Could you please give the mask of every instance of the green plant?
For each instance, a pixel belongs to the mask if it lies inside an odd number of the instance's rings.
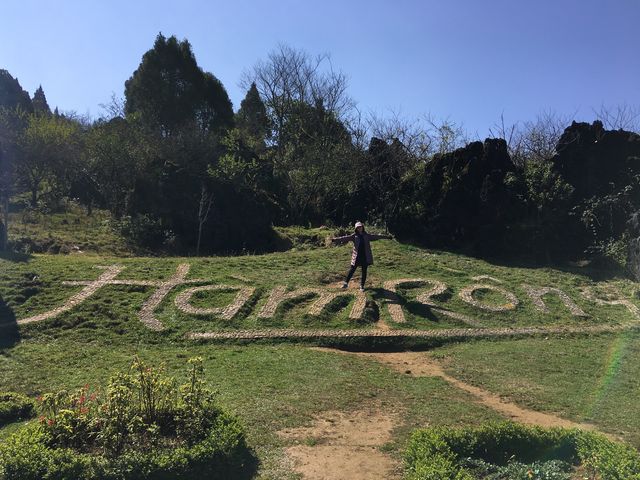
[[[597,475],[603,480],[636,480],[640,479],[640,454],[633,448],[625,444],[610,441],[602,435],[594,433],[584,433],[577,438],[577,446],[578,454],[581,459],[583,464],[593,475]]]
[[[559,460],[539,461],[527,464],[516,461],[510,461],[505,465],[495,465],[480,459],[470,458],[461,460],[461,465],[466,469],[473,471],[473,478],[481,478],[485,480],[571,480],[573,471],[573,467],[570,463]]]
[[[457,428],[437,427],[419,430],[413,433],[405,455],[407,479],[414,480],[483,478],[487,480],[520,479],[560,480],[569,479],[573,466],[583,465],[593,477],[602,480],[640,480],[640,454],[630,446],[612,441],[602,435],[578,430],[529,426],[508,422],[487,424],[479,427]]]
[[[206,388],[202,360],[198,358],[189,361],[191,368],[188,382],[178,388],[174,379],[165,376],[163,368],[152,368],[136,357],[127,371],[112,376],[104,400],[86,385],[73,394],[65,391],[43,395],[40,399],[40,420],[15,433],[0,449],[0,478],[35,478],[139,479],[190,478],[194,475],[214,475],[210,478],[225,478],[225,472],[241,466],[247,454],[243,428],[238,421],[221,410],[214,401],[213,393]]]
[[[4,392],[0,394],[0,427],[6,424],[23,419],[29,418],[33,416],[35,410],[33,401],[27,397],[21,394],[12,392]]]

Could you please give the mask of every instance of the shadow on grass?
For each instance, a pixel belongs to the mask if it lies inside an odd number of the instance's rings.
[[[0,349],[11,348],[20,341],[20,335],[15,314],[12,309],[4,300],[0,295]]]
[[[464,256],[483,261],[499,267],[535,269],[544,268],[550,268],[575,275],[586,277],[593,281],[602,281],[620,278],[630,278],[629,274],[622,268],[605,259],[584,259],[573,261],[566,259],[562,260],[534,254],[515,254],[506,252],[500,255],[492,254],[486,254],[472,246],[455,248],[455,247],[448,248],[440,245],[436,247],[427,243],[415,240],[408,239],[401,242],[404,244],[432,251]]]
[[[409,300],[403,295],[399,295],[379,286],[378,288],[371,288],[372,296],[376,302],[381,302],[380,308],[385,308],[385,302],[400,305],[410,313],[436,323],[440,323],[440,319],[434,313],[431,307],[417,301]]]
[[[29,254],[17,252],[9,251],[0,251],[0,259],[1,259],[13,262],[27,262],[31,260],[32,256]]]
[[[257,457],[251,449],[246,449],[242,454],[241,463],[241,467],[228,474],[227,478],[235,480],[249,480],[255,478],[259,465],[259,461]]]

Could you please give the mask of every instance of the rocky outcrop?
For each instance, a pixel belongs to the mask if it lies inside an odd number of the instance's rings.
[[[426,183],[424,203],[429,211],[429,228],[437,243],[447,244],[473,241],[483,238],[502,238],[499,233],[492,231],[505,225],[505,217],[509,211],[508,191],[505,184],[505,178],[508,173],[515,171],[515,167],[508,153],[506,142],[502,139],[487,139],[483,142],[473,142],[464,147],[443,155],[436,155],[426,168],[425,175]]]
[[[574,206],[571,217],[567,217],[565,232],[577,232],[574,241],[569,242],[575,246],[576,254],[580,251],[591,249],[593,253],[603,254],[603,247],[611,242],[623,240],[635,220],[627,221],[640,207],[640,134],[622,130],[605,130],[601,122],[597,121],[592,124],[574,122],[565,130],[558,143],[553,161],[553,167],[574,190],[571,201]],[[631,235],[632,240],[629,246],[629,270],[634,271],[637,279],[640,268],[638,258],[640,232],[637,228],[637,212],[635,217],[636,233]]]
[[[631,176],[640,174],[640,135],[635,133],[621,130],[605,130],[600,121],[596,121],[592,124],[573,122],[564,132],[558,143],[553,161],[555,170],[559,172],[565,180],[575,188],[575,199],[580,200],[597,195],[605,195],[631,183]]]

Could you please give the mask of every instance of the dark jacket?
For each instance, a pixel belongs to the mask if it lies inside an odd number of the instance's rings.
[[[362,234],[362,238],[364,242],[364,250],[366,265],[373,265],[373,259],[370,241],[381,239],[388,239],[392,238],[391,236],[382,234],[370,234],[365,231]],[[353,234],[341,237],[332,238],[332,242],[342,244],[352,241],[354,245],[352,250],[351,263],[353,267],[356,263],[358,251],[360,244],[360,238],[355,232]]]

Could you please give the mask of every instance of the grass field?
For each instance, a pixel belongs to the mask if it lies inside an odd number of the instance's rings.
[[[164,363],[170,372],[182,375],[187,357],[203,356],[208,381],[218,391],[221,403],[238,414],[248,429],[250,444],[260,460],[259,478],[296,478],[282,448],[292,442],[276,434],[282,429],[308,424],[317,413],[336,410],[351,411],[370,405],[397,414],[401,420],[394,426],[393,439],[383,450],[399,458],[412,429],[429,425],[470,425],[489,420],[500,420],[502,416],[440,378],[407,376],[371,359],[311,349],[308,344],[291,341],[269,342],[196,342],[185,339],[185,333],[279,328],[312,329],[376,329],[383,323],[390,329],[433,329],[469,327],[415,301],[422,288],[400,288],[398,292],[407,323],[397,324],[389,313],[383,282],[403,278],[430,278],[444,282],[449,290],[435,300],[438,306],[476,319],[482,327],[631,324],[640,321],[625,305],[600,305],[580,295],[581,287],[593,287],[600,298],[622,297],[638,307],[640,286],[622,277],[575,267],[537,268],[496,264],[447,252],[430,251],[388,240],[373,243],[375,263],[370,270],[367,299],[377,305],[368,321],[356,322],[348,317],[353,299],[335,301],[318,317],[306,312],[313,299],[307,296],[281,305],[271,319],[257,317],[273,286],[333,288],[346,272],[350,255],[349,247],[322,247],[318,237],[293,251],[253,256],[193,258],[150,258],[81,254],[59,255],[13,255],[0,259],[0,318],[3,323],[0,353],[0,389],[35,395],[48,391],[85,385],[103,386],[112,373],[127,366],[135,354],[152,363]],[[579,422],[587,422],[640,447],[640,411],[636,399],[640,384],[640,333],[633,326],[617,333],[557,335],[450,342],[431,347],[423,354],[440,362],[451,376],[499,395],[526,408],[551,413]],[[84,287],[61,284],[65,281],[95,280],[101,272],[96,266],[117,265],[124,267],[117,279],[166,281],[184,262],[191,265],[186,278],[205,280],[194,285],[219,284],[254,286],[255,294],[231,321],[215,315],[190,315],[177,308],[173,299],[192,284],[172,287],[154,313],[165,329],[152,331],[139,320],[140,309],[158,287],[139,285],[105,285],[80,304],[51,319],[18,326],[17,321],[58,307]],[[510,291],[520,300],[516,308],[505,312],[485,311],[462,301],[459,291],[475,283],[488,283]],[[522,284],[560,288],[590,316],[576,317],[553,295],[544,297],[550,313],[539,312],[522,288]],[[234,292],[203,291],[193,297],[190,304],[203,308],[221,307],[233,299]],[[501,295],[489,291],[475,298],[489,305],[505,303]],[[0,439],[17,428],[12,425],[0,430]],[[472,280],[482,274],[494,279]]]

